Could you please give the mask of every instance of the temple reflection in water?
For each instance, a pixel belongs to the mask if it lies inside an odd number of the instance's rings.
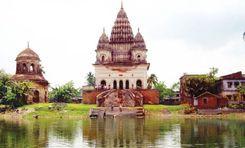
[[[117,119],[95,120],[53,120],[17,121],[12,121],[0,120],[0,147],[77,147],[164,147],[233,147],[241,147],[245,145],[245,121],[239,121],[207,119],[153,119],[115,118]]]

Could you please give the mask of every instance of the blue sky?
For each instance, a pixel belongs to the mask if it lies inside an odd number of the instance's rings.
[[[149,74],[154,73],[169,86],[178,81],[179,77],[185,73],[207,73],[210,67],[218,67],[219,71],[218,75],[228,74],[233,72],[242,71],[245,73],[245,43],[242,38],[242,35],[245,30],[245,1],[241,0],[156,0],[152,1],[142,0],[123,0],[124,8],[127,13],[135,35],[139,26],[148,48],[148,60],[151,64]],[[92,65],[95,61],[95,49],[104,26],[109,36],[120,6],[121,0],[12,0],[0,0],[0,69],[4,69],[6,72],[14,74],[15,70],[15,59],[18,53],[25,49],[27,45],[27,41],[30,41],[30,47],[40,55],[45,72],[45,76],[52,86],[60,85],[71,80],[79,87],[85,84],[85,76],[90,71],[95,72]]]

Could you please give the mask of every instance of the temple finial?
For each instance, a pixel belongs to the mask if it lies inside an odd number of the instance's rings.
[[[103,27],[103,33],[105,33],[105,27]]]
[[[123,0],[121,0],[121,9],[123,9]]]
[[[140,31],[139,26],[138,28],[138,34]]]
[[[29,48],[29,40],[27,43],[27,48]]]

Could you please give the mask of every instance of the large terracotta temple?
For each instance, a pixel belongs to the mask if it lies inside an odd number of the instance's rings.
[[[90,103],[95,101],[87,100],[85,97],[96,98],[91,100],[96,100],[98,106],[109,106],[113,101],[115,106],[119,105],[115,102],[115,98],[123,98],[124,102],[123,103],[124,106],[142,106],[145,102],[158,103],[160,98],[156,97],[152,101],[146,100],[147,94],[150,95],[157,96],[158,94],[156,91],[147,89],[147,79],[148,77],[147,72],[150,66],[150,65],[147,61],[147,50],[145,42],[143,37],[141,34],[139,29],[135,36],[134,36],[129,20],[125,11],[122,4],[118,13],[112,29],[110,37],[107,36],[104,29],[99,39],[96,51],[96,61],[93,65],[95,69],[95,77],[96,81],[95,83],[95,87],[98,91],[96,94],[93,90],[93,95],[92,97],[85,91],[83,98],[85,103],[89,102]]]

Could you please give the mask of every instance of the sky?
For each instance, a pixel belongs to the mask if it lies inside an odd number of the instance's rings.
[[[140,31],[144,38],[148,50],[147,59],[150,64],[148,75],[152,73],[156,74],[159,80],[164,82],[169,86],[178,81],[181,76],[185,73],[191,74],[208,73],[211,67],[215,67],[219,68],[218,76],[240,71],[245,72],[245,43],[243,39],[243,33],[245,30],[245,0],[134,0],[123,0],[123,5],[129,19],[132,28],[135,35],[139,26]],[[80,87],[86,84],[86,76],[89,71],[94,72],[94,68],[92,64],[95,62],[96,55],[95,51],[99,38],[102,33],[104,27],[107,34],[109,36],[121,4],[121,0],[0,0],[0,69],[4,69],[8,73],[14,74],[16,67],[15,59],[18,54],[27,47],[27,42],[30,41],[30,48],[34,50],[41,58],[41,63],[44,68],[45,73],[45,77],[50,83],[51,87],[62,85],[69,81],[73,81],[76,87]]]

